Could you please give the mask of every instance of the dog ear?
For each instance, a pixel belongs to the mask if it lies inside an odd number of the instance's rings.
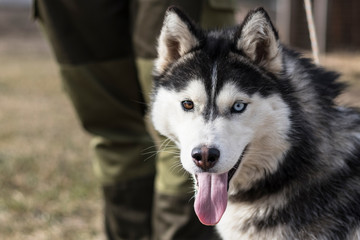
[[[158,42],[158,57],[155,61],[155,72],[160,73],[164,72],[167,67],[172,63],[187,53],[191,50],[199,45],[199,38],[200,32],[197,28],[187,16],[179,9],[175,7],[169,7],[166,13]]]
[[[252,60],[256,64],[262,67],[275,74],[280,73],[282,69],[282,65],[281,48],[279,43],[278,34],[271,21],[266,11],[262,8],[259,8],[249,12],[244,21],[238,32],[236,39],[236,48],[242,52]]]

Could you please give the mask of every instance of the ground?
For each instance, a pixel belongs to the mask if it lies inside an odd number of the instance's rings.
[[[91,152],[88,144],[90,137],[83,132],[69,101],[62,89],[61,82],[55,61],[46,43],[35,24],[31,19],[29,9],[8,9],[1,6],[0,11],[0,196],[0,239],[25,240],[35,240],[50,239],[55,240],[104,239],[102,228],[102,200],[99,186],[93,174],[91,164]],[[350,85],[348,91],[338,99],[340,103],[360,107],[360,53],[333,53],[321,58],[321,63],[331,69],[339,71],[343,74],[341,81],[347,81]]]
[[[102,204],[101,193],[92,171],[89,137],[82,130],[69,101],[62,89],[61,82],[55,62],[46,43],[35,24],[30,17],[29,9],[8,9],[0,7],[0,188],[0,239],[24,240],[61,239],[73,240],[84,239],[104,239],[102,231]]]

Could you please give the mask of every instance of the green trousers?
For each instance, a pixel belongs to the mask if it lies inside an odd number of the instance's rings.
[[[34,13],[50,43],[59,66],[65,90],[70,97],[83,128],[94,136],[90,144],[94,152],[94,171],[104,187],[106,230],[109,239],[181,239],[209,239],[212,230],[199,224],[193,213],[190,199],[192,195],[192,183],[187,173],[181,169],[179,159],[175,155],[177,151],[172,143],[164,142],[162,151],[156,154],[157,148],[164,139],[160,138],[160,143],[154,141],[154,137],[149,134],[149,126],[144,119],[151,89],[151,76],[152,62],[156,55],[156,41],[160,31],[164,14],[168,6],[177,5],[184,9],[191,18],[205,26],[219,26],[233,22],[233,10],[229,0],[198,1],[188,0],[100,0],[95,1],[75,0],[35,0],[34,5]]]

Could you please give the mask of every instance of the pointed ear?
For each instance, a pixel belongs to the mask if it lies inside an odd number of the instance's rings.
[[[281,73],[282,67],[282,62],[281,49],[278,38],[278,34],[271,21],[266,11],[262,8],[259,8],[249,12],[242,25],[236,39],[236,46],[238,50],[242,51],[246,55],[256,64],[262,67],[275,74]]]
[[[179,9],[175,7],[169,7],[166,13],[158,42],[158,57],[155,61],[155,72],[159,74],[160,73],[164,72],[167,67],[172,63],[187,53],[192,49],[199,46],[200,31],[184,13]]]

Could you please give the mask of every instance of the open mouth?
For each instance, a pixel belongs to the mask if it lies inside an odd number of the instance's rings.
[[[247,150],[249,145],[247,145],[244,149],[244,150],[239,158],[239,159],[232,169],[229,170],[228,175],[228,186],[229,188],[229,183],[232,178],[233,177],[241,162]]]
[[[228,171],[228,182],[227,180],[228,186],[226,187],[229,187],[229,183],[232,178],[233,177],[241,162],[248,148],[249,144],[244,148],[244,150],[236,163],[233,167],[233,168]],[[198,185],[198,174],[195,174],[196,182],[197,187]]]
[[[203,224],[208,225],[214,225],[218,223],[226,209],[228,198],[228,194],[229,182],[234,175],[236,171],[239,166],[248,146],[246,146],[238,161],[230,171],[221,174],[206,172],[195,174],[196,179],[196,183],[198,187],[197,192],[195,199],[194,206],[195,211],[199,219]]]

